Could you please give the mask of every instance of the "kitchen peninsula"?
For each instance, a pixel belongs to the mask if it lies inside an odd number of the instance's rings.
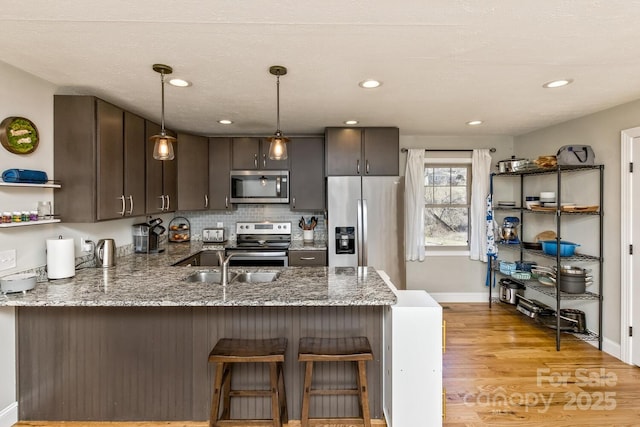
[[[204,267],[171,267],[177,262],[202,250],[201,243],[188,244],[169,245],[161,255],[132,254],[119,258],[116,267],[78,270],[75,277],[40,283],[28,294],[13,294],[0,297],[0,306],[17,306],[19,420],[204,420],[208,418],[213,370],[207,363],[207,355],[217,340],[223,337],[256,338],[282,336],[288,339],[285,373],[290,419],[299,419],[303,371],[296,359],[298,339],[302,336],[368,336],[376,356],[368,370],[372,416],[382,419],[382,396],[383,310],[396,302],[395,294],[374,269],[311,267],[231,268],[232,271],[278,271],[276,281],[256,283],[233,282],[225,287],[211,283],[191,283],[183,279]],[[324,414],[336,417],[345,411],[357,411],[356,402],[336,400],[336,395],[316,399]],[[339,364],[335,367],[318,368],[319,374],[334,381],[354,375],[349,365]],[[244,417],[268,417],[269,405],[258,399],[239,409]],[[267,374],[247,365],[237,379],[261,385]]]

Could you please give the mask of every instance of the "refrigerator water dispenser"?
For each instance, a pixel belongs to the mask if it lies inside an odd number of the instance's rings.
[[[336,254],[355,254],[355,227],[335,227]]]

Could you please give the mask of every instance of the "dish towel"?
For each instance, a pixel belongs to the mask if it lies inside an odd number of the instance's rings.
[[[492,201],[492,194],[490,193],[486,199],[486,229],[487,251],[487,260],[488,264],[487,269],[487,276],[485,286],[490,286],[491,282],[492,264],[497,259],[498,253],[498,248],[495,242],[495,227],[496,225],[493,214]],[[495,286],[495,274],[494,276],[494,288]]]
[[[2,174],[2,181],[10,183],[31,183],[42,184],[47,183],[48,179],[46,172],[42,171],[21,169],[6,169]]]

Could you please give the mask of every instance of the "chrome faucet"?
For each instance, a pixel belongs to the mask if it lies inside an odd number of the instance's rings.
[[[237,253],[230,253],[225,259],[223,251],[218,251],[217,254],[219,262],[221,269],[221,279],[220,284],[225,287],[228,283],[228,272],[229,260]]]

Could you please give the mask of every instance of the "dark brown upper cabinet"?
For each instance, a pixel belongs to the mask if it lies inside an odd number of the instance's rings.
[[[313,211],[323,211],[325,208],[325,188],[324,165],[324,139],[321,137],[294,137],[289,144],[288,151],[290,162],[290,210]]]
[[[395,176],[399,174],[399,129],[394,127],[340,128],[329,127],[325,131],[326,157],[326,176],[386,175]]]
[[[97,98],[90,96],[55,95],[54,100],[54,166],[56,178],[65,183],[64,187],[54,193],[55,211],[67,222],[91,222],[143,215],[145,211],[144,165],[145,145],[144,119]]]
[[[177,211],[177,166],[179,154],[174,145],[175,158],[172,160],[161,161],[153,158],[154,143],[149,141],[150,137],[160,133],[161,127],[156,123],[146,120],[145,123],[146,145],[146,206],[147,214],[157,214]],[[167,134],[172,134],[168,130]],[[176,145],[180,143],[179,139]]]
[[[177,209],[182,210],[201,210],[208,209],[209,205],[209,141],[207,137],[199,136],[183,133],[178,134],[177,150],[178,154],[177,159],[178,170],[177,185]]]
[[[209,183],[208,187],[209,195],[209,203],[208,208],[211,210],[232,210],[233,206],[230,202],[230,182],[231,160],[231,152],[232,138],[228,137],[213,137],[209,139],[209,155],[208,159],[209,175]]]
[[[289,169],[289,160],[270,160],[268,155],[270,143],[267,138],[251,137],[234,137],[232,140],[232,169],[237,170],[285,170]]]

